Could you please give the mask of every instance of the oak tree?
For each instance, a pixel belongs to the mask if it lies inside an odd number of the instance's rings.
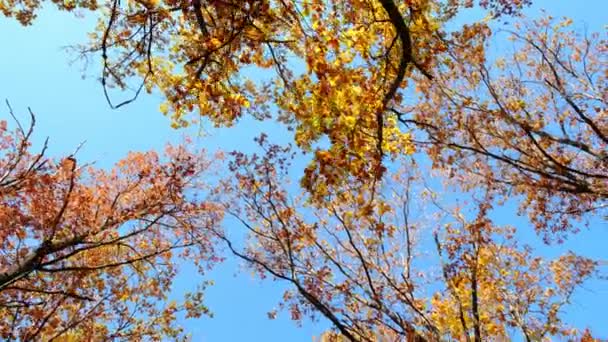
[[[191,113],[196,113],[219,125],[232,125],[245,114],[258,118],[273,117],[295,131],[294,140],[302,148],[314,154],[315,160],[309,167],[303,185],[312,192],[318,183],[340,184],[347,175],[355,175],[363,181],[378,178],[383,174],[382,156],[393,156],[412,150],[409,133],[403,131],[389,110],[391,101],[400,102],[404,95],[401,91],[413,74],[434,79],[435,65],[446,50],[446,28],[459,13],[476,5],[485,9],[492,18],[517,14],[531,0],[491,0],[469,1],[445,0],[345,0],[333,1],[311,0],[297,1],[289,0],[103,0],[40,1],[2,0],[0,8],[6,16],[15,16],[23,25],[31,24],[43,3],[55,4],[61,11],[92,10],[101,17],[89,43],[79,49],[84,54],[98,56],[102,63],[101,82],[111,107],[118,107],[133,101],[143,89],[160,91],[166,100],[160,110],[171,117],[175,127],[186,126],[192,119]],[[136,88],[134,97],[118,102],[110,96],[110,87]],[[331,143],[317,152],[313,147],[325,138]],[[484,32],[465,28],[458,31],[473,36]],[[331,170],[319,166],[329,160],[336,166]]]
[[[514,51],[493,57],[486,51],[492,48],[491,31],[486,27],[471,27],[470,30],[483,30],[485,34],[454,34],[442,64],[437,66],[437,77],[431,82],[421,78],[415,83],[420,95],[392,108],[399,121],[416,131],[416,145],[433,160],[433,166],[450,172],[458,184],[467,190],[490,182],[492,188],[506,198],[522,197],[520,204],[522,212],[526,212],[539,232],[544,233],[548,240],[560,239],[569,232],[579,229],[576,221],[591,213],[605,212],[608,202],[608,119],[607,74],[608,62],[605,37],[598,32],[580,32],[572,28],[572,19],[557,20],[547,16],[537,20],[516,23],[514,31],[501,31],[513,44],[505,50]]]
[[[208,312],[203,303],[203,286],[188,295],[180,302],[167,300],[172,282],[179,268],[189,261],[203,272],[218,259],[210,231],[220,223],[222,213],[210,198],[212,190],[199,181],[211,174],[213,160],[180,146],[168,146],[163,157],[154,152],[132,152],[108,171],[77,161],[75,153],[56,159],[45,157],[47,143],[37,152],[31,152],[34,115],[29,128],[19,125],[15,130],[8,130],[6,121],[0,121],[0,296],[0,335],[3,339],[28,341],[125,340],[159,339],[163,337],[179,337],[183,333],[175,321],[178,314],[196,317]]]
[[[460,195],[470,199],[471,205],[448,207],[420,175],[425,171],[409,158],[402,159],[400,168],[378,183],[361,184],[350,178],[352,186],[326,196],[324,201],[311,201],[309,196],[292,197],[289,190],[289,164],[293,155],[288,148],[269,144],[264,137],[259,140],[266,154],[255,157],[236,152],[232,165],[236,178],[231,182],[230,191],[236,197],[226,205],[226,212],[239,220],[248,232],[249,244],[241,249],[227,237],[220,235],[228,244],[229,248],[263,278],[268,277],[291,284],[280,304],[297,322],[307,317],[321,315],[328,319],[340,335],[351,341],[428,341],[461,340],[469,341],[510,340],[518,336],[527,341],[576,338],[585,332],[566,323],[564,312],[575,291],[585,280],[598,275],[598,262],[570,251],[555,259],[543,258],[517,237],[517,229],[525,228],[495,224],[490,214],[495,202],[491,189]]]

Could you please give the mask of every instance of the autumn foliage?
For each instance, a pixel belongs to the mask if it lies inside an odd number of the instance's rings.
[[[518,31],[498,32],[512,41],[514,53],[491,59],[486,55],[488,28],[482,29],[483,34],[473,37],[469,34],[454,35],[452,45],[434,82],[421,79],[417,84],[421,95],[401,105],[394,111],[405,125],[422,128],[419,145],[433,159],[435,167],[449,170],[466,189],[489,183],[495,191],[510,196],[522,195],[521,210],[526,212],[539,232],[549,232],[547,239],[561,238],[565,232],[578,229],[571,222],[606,206],[608,195],[608,119],[606,89],[606,40],[598,33],[572,31],[570,19],[557,20],[549,17],[541,19],[517,24]]]
[[[518,333],[530,342],[549,338],[574,338],[579,332],[563,321],[561,311],[577,288],[587,279],[597,274],[597,262],[570,252],[552,261],[536,255],[531,248],[516,239],[517,227],[496,225],[489,216],[492,204],[490,191],[476,201],[471,208],[446,208],[432,188],[423,185],[423,178],[415,174],[416,164],[407,158],[401,162],[401,170],[380,184],[360,185],[330,195],[320,204],[291,196],[286,188],[288,165],[292,155],[285,149],[270,145],[261,138],[260,142],[266,152],[264,157],[236,155],[232,167],[236,174],[233,188],[235,200],[225,211],[238,217],[249,232],[251,244],[244,250],[231,249],[263,277],[270,276],[293,284],[293,290],[286,292],[280,305],[290,312],[293,319],[298,320],[317,312],[331,321],[342,336],[354,341],[374,341],[378,335],[400,340],[412,339],[437,341],[453,339],[482,340],[506,340]],[[430,245],[434,247],[432,252],[424,249]]]
[[[219,224],[222,214],[205,195],[209,190],[197,180],[210,172],[211,161],[177,146],[168,146],[164,158],[153,152],[131,154],[107,172],[90,165],[79,165],[74,154],[55,160],[45,157],[46,143],[39,152],[31,152],[31,140],[34,124],[27,131],[20,127],[10,131],[5,120],[0,125],[0,195],[0,243],[2,251],[0,261],[0,335],[7,340],[136,340],[180,335],[181,331],[174,323],[177,313],[182,311],[195,318],[206,312],[201,292],[188,294],[182,303],[166,301],[172,283],[181,262],[193,262],[202,272],[216,260],[210,231]],[[189,193],[196,190],[197,198]]]
[[[391,0],[366,1],[356,0],[332,1],[308,0],[302,1],[262,0],[177,1],[173,0],[109,1],[49,1],[64,10],[94,10],[103,13],[89,43],[79,47],[84,56],[94,55],[102,60],[101,81],[109,103],[116,108],[137,98],[142,89],[160,91],[166,100],[160,110],[172,118],[175,127],[186,126],[192,119],[189,113],[196,113],[219,125],[232,125],[245,114],[258,118],[274,118],[295,131],[294,141],[303,149],[312,152],[313,146],[324,138],[329,138],[330,144],[319,152],[307,170],[308,177],[302,184],[311,191],[318,183],[339,184],[346,174],[353,174],[362,180],[377,178],[384,172],[379,160],[385,155],[393,156],[412,150],[408,134],[399,128],[398,120],[386,113],[392,100],[400,101],[403,97],[399,90],[413,74],[434,79],[435,65],[448,48],[443,27],[458,14],[475,5],[474,1],[411,0],[399,2]],[[14,16],[24,24],[29,24],[43,2],[4,0],[1,4],[5,15]],[[482,0],[477,3],[494,17],[515,14],[531,1]],[[116,100],[108,92],[112,87],[137,89],[131,98]],[[472,38],[483,34],[483,30],[463,28],[462,33]],[[323,167],[329,159],[336,167],[331,170]]]
[[[210,176],[212,160],[183,146],[168,147],[164,156],[134,152],[109,171],[78,163],[74,154],[55,161],[30,150],[31,128],[11,130],[1,123],[0,206],[0,311],[2,336],[9,339],[158,339],[182,335],[175,323],[178,310],[194,318],[205,312],[201,292],[187,295],[183,303],[165,301],[181,264],[192,260],[202,272],[221,257],[216,248],[223,245],[262,278],[273,278],[289,285],[278,306],[298,322],[311,316],[326,318],[334,329],[321,337],[328,341],[504,341],[518,336],[527,341],[594,339],[590,329],[570,325],[566,312],[573,296],[586,280],[602,277],[601,262],[585,256],[585,251],[568,251],[551,258],[521,238],[530,231],[542,238],[541,249],[563,242],[594,221],[606,222],[608,203],[608,60],[605,34],[578,30],[568,18],[522,18],[531,0],[335,0],[160,0],[46,1],[0,0],[0,12],[26,25],[34,24],[39,7],[49,3],[64,11],[93,12],[100,20],[88,40],[75,48],[83,58],[98,58],[102,91],[112,109],[128,105],[144,92],[157,92],[164,98],[159,111],[170,117],[176,129],[203,119],[217,126],[234,126],[245,116],[278,122],[293,134],[290,146],[274,145],[271,130],[257,138],[258,154],[233,151],[223,179]],[[221,227],[243,227],[248,242],[244,245]],[[459,25],[469,10],[483,13],[483,19]],[[524,217],[507,225],[496,217],[503,213]]]

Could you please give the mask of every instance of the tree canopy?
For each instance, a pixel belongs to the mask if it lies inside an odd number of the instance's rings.
[[[201,292],[186,294],[183,302],[166,302],[171,283],[178,270],[186,261],[194,263],[203,272],[218,259],[212,239],[223,214],[205,194],[211,191],[200,179],[208,176],[212,162],[202,154],[194,154],[183,147],[168,146],[164,158],[153,152],[134,152],[109,171],[97,169],[92,165],[79,165],[73,153],[57,161],[44,156],[47,144],[38,152],[32,154],[30,144],[34,123],[26,131],[20,124],[16,130],[7,130],[7,121],[0,121],[0,218],[2,254],[0,260],[0,335],[7,340],[136,340],[180,336],[182,330],[175,324],[176,314],[182,311],[195,318],[207,312]],[[197,199],[187,194],[194,190],[198,191]]]
[[[126,107],[145,92],[162,94],[161,112],[171,118],[173,128],[185,127],[202,117],[217,126],[231,127],[244,117],[280,123],[292,133],[290,146],[275,145],[270,131],[257,138],[258,154],[231,151],[229,161],[191,151],[186,144],[168,147],[164,158],[153,152],[134,152],[109,171],[79,164],[74,153],[56,161],[29,150],[34,125],[9,130],[3,120],[0,129],[0,244],[0,312],[6,317],[0,331],[6,339],[157,339],[182,336],[175,317],[180,310],[195,318],[206,312],[202,292],[187,294],[184,303],[165,302],[180,265],[191,260],[203,271],[223,258],[220,245],[263,278],[270,277],[290,285],[279,304],[298,322],[310,316],[327,318],[333,329],[322,337],[329,340],[380,341],[507,340],[517,335],[528,341],[594,339],[589,329],[569,325],[566,310],[575,291],[587,280],[602,277],[601,263],[576,250],[551,258],[521,240],[521,231],[535,231],[548,248],[579,232],[591,219],[606,223],[608,203],[608,58],[605,33],[582,31],[569,19],[523,17],[532,0],[243,0],[0,0],[0,11],[24,25],[35,25],[38,10],[49,3],[63,11],[89,12],[98,18],[98,25],[76,49],[82,57],[98,60],[101,88],[111,108]],[[528,218],[513,225],[496,222],[497,210],[513,211]],[[481,19],[462,24],[462,15],[482,12]],[[244,228],[245,246],[229,231]],[[293,170],[297,157],[309,163],[302,169]],[[217,162],[224,176],[212,175],[211,165]],[[495,47],[497,41],[510,43],[507,49]]]

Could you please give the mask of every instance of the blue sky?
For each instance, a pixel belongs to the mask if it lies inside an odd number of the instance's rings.
[[[3,48],[0,57],[0,100],[8,99],[17,113],[25,118],[28,105],[37,115],[37,141],[41,142],[46,136],[50,136],[50,155],[59,155],[71,152],[80,142],[87,141],[79,156],[81,160],[96,161],[98,166],[107,167],[131,150],[161,149],[167,141],[179,141],[185,132],[171,129],[168,120],[157,111],[161,96],[144,94],[134,103],[118,110],[111,110],[106,103],[100,85],[93,76],[83,80],[79,62],[69,66],[67,62],[74,57],[60,47],[85,41],[87,30],[92,28],[93,22],[75,18],[71,15],[46,9],[32,27],[23,28],[14,21],[0,17],[0,44]],[[324,322],[306,323],[301,328],[292,323],[285,314],[272,321],[265,314],[275,306],[281,294],[282,285],[268,281],[262,283],[246,272],[238,272],[238,262],[230,261],[208,275],[217,283],[207,291],[207,304],[215,314],[215,318],[184,322],[187,329],[194,334],[194,341],[311,341],[311,337],[318,334],[328,325]],[[588,285],[574,300],[569,316],[576,324],[593,326],[603,337],[608,338],[604,307],[608,302],[608,288],[606,283],[595,282]],[[538,8],[545,8],[555,16],[569,15],[575,19],[575,26],[584,22],[593,30],[605,30],[608,8],[607,0],[588,0],[575,2],[568,0],[541,0],[528,13],[539,14]],[[226,151],[238,149],[252,151],[252,138],[260,132],[260,125],[244,120],[232,129],[213,129],[211,125],[203,126],[207,135],[197,142],[209,150],[220,148]],[[606,259],[607,255],[602,245],[608,242],[606,234],[597,231],[606,229],[597,222],[593,230],[581,233],[559,249],[587,250],[588,255]],[[195,284],[189,273],[180,275],[177,290],[189,288]],[[288,141],[290,135],[273,125],[269,125],[274,137],[281,136],[279,140]],[[9,115],[3,106],[0,110],[0,119]],[[514,223],[511,217],[501,217],[505,222]],[[91,67],[88,74],[94,74],[98,70]],[[194,128],[187,133],[197,135]]]

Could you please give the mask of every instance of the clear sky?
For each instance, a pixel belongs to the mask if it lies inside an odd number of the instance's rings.
[[[158,105],[162,99],[157,95],[143,94],[138,101],[119,110],[111,110],[106,103],[100,85],[94,77],[97,70],[94,65],[89,70],[90,77],[82,80],[81,63],[67,64],[73,57],[60,47],[85,41],[87,30],[92,29],[92,22],[75,18],[71,15],[46,9],[32,27],[23,28],[14,21],[0,17],[0,100],[8,99],[18,114],[25,119],[28,105],[38,115],[37,141],[41,142],[46,136],[50,136],[50,155],[60,155],[71,152],[80,143],[86,140],[85,148],[78,155],[80,160],[95,161],[102,167],[108,167],[131,150],[161,149],[166,142],[179,140],[185,132],[170,129],[168,119],[158,112]],[[308,341],[327,327],[327,322],[306,323],[299,328],[288,319],[288,313],[271,322],[266,315],[276,304],[281,294],[282,285],[268,281],[262,283],[247,272],[238,272],[238,262],[230,261],[208,274],[217,283],[207,291],[207,303],[216,316],[212,319],[204,318],[183,323],[197,341]],[[574,300],[569,317],[580,326],[591,325],[603,338],[608,338],[608,323],[604,306],[608,305],[608,287],[606,282],[595,282],[588,285]],[[541,0],[527,13],[538,14],[538,8],[545,8],[555,16],[573,16],[577,25],[587,24],[591,30],[605,30],[608,17],[608,0]],[[228,151],[237,149],[252,151],[252,138],[260,133],[260,125],[244,119],[236,128],[216,130],[206,126],[207,135],[197,143],[212,151],[218,148]],[[562,249],[571,248],[578,251],[584,246],[589,256],[608,259],[604,245],[608,242],[606,233],[584,232],[568,242]],[[193,287],[195,282],[191,272],[183,272],[176,286],[177,291]],[[274,125],[269,125],[275,136],[285,134],[280,140],[288,141],[290,137]],[[6,118],[8,114],[5,108],[0,107],[0,118]],[[501,217],[505,222],[514,223],[512,217]],[[593,229],[606,231],[598,222]]]

